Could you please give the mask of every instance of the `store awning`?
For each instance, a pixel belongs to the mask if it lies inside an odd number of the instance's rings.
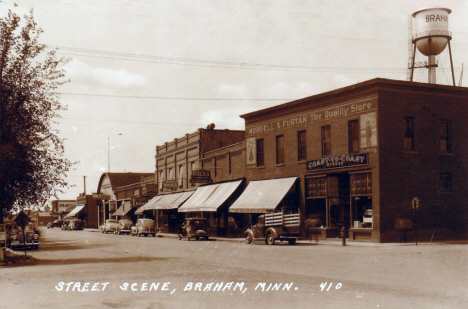
[[[188,200],[179,208],[179,212],[193,212],[198,211],[215,212],[236,190],[242,182],[244,180],[239,180],[237,181],[207,185],[198,188]]]
[[[128,214],[132,209],[131,204],[129,201],[125,201],[112,215],[113,216],[124,216]]]
[[[154,205],[154,209],[167,210],[172,209],[176,209],[190,197],[196,191],[191,191],[189,192],[182,192],[164,195],[162,195],[162,198],[157,201]]]
[[[234,213],[262,213],[273,212],[294,184],[297,178],[298,177],[292,177],[290,178],[273,179],[267,180],[251,181],[245,190],[229,209],[229,212]]]
[[[144,205],[138,208],[135,212],[136,215],[141,215],[144,211],[148,210],[152,210],[154,209],[153,207],[154,203],[160,199],[162,197],[160,196],[154,196],[153,198]]]
[[[85,206],[85,204],[80,204],[82,205],[77,205],[72,211],[65,216],[65,218],[73,217],[81,211],[82,211]]]

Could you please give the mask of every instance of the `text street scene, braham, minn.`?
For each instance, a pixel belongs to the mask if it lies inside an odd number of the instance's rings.
[[[335,2],[311,1],[158,1],[135,0],[71,1],[6,1],[0,3],[1,30],[0,89],[0,308],[180,308],[188,306],[246,308],[462,308],[468,301],[466,288],[468,241],[468,89],[463,78],[468,46],[467,5],[454,1]]]

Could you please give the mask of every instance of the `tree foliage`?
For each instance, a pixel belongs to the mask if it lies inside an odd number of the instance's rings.
[[[58,135],[58,131],[53,130],[54,118],[58,117],[58,111],[64,109],[54,91],[61,85],[66,82],[63,66],[66,61],[62,58],[58,58],[56,49],[49,49],[38,40],[42,32],[34,20],[32,11],[21,20],[19,16],[10,10],[5,18],[1,18],[0,100],[0,224],[4,217],[16,209],[41,204],[68,186],[65,180],[66,173],[70,170],[73,163],[64,158],[64,149],[63,142]]]

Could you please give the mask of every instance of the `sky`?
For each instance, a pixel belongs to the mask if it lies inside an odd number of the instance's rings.
[[[244,130],[244,121],[239,115],[379,77],[406,81],[408,61],[409,15],[423,7],[450,7],[449,24],[455,79],[459,85],[463,62],[468,67],[468,1],[336,0],[332,1],[310,0],[237,0],[233,1],[203,0],[178,1],[172,0],[1,0],[0,15],[5,16],[10,8],[21,16],[33,9],[36,22],[44,31],[39,41],[51,48],[58,48],[59,55],[67,58],[66,75],[70,81],[58,90],[61,103],[68,107],[56,120],[59,136],[65,140],[65,157],[78,162],[66,178],[72,187],[59,195],[60,199],[76,199],[84,190],[83,176],[86,176],[86,193],[96,192],[100,176],[110,168],[110,172],[155,172],[155,147],[215,122],[217,129]],[[451,84],[450,60],[447,50],[438,55],[437,84]],[[416,68],[414,81],[427,82],[427,70]],[[428,59],[417,53],[416,62]],[[468,86],[467,75],[461,86]]]

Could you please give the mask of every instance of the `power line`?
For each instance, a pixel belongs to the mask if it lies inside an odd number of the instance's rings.
[[[60,53],[67,55],[119,60],[156,63],[175,64],[179,65],[194,66],[221,68],[249,69],[262,70],[274,70],[297,71],[332,72],[350,72],[373,73],[377,72],[398,73],[405,72],[407,68],[354,68],[332,67],[318,67],[294,65],[282,65],[258,63],[224,61],[200,59],[170,57],[146,55],[107,51],[79,48],[74,48],[49,45],[45,46],[49,48],[58,48]],[[66,51],[69,53],[64,53],[60,51]]]
[[[295,100],[288,98],[269,98],[265,99],[253,98],[202,98],[178,97],[171,97],[149,96],[128,96],[105,94],[78,93],[60,92],[51,92],[54,94],[64,95],[81,96],[104,97],[120,98],[143,99],[149,99],[172,100],[179,100],[202,101],[276,101],[280,100],[282,101]]]

